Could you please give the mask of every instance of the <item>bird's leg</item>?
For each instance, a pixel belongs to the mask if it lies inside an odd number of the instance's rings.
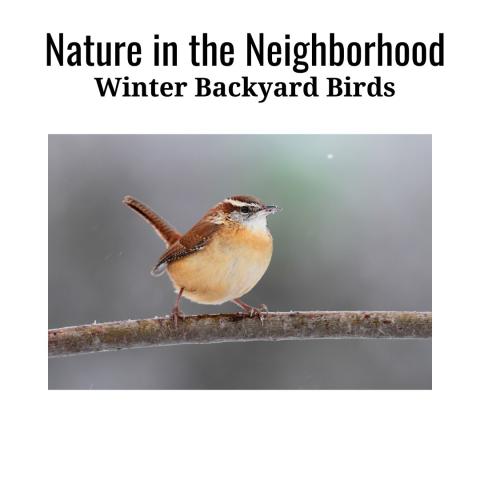
[[[232,302],[241,307],[243,311],[247,313],[251,316],[252,316],[259,313],[258,309],[254,307],[249,305],[238,298],[233,300],[232,301]]]
[[[183,312],[180,311],[179,307],[179,303],[184,290],[183,286],[179,291],[175,304],[175,305],[171,313],[171,316],[174,321],[175,327],[177,327],[178,323],[178,319],[183,316]]]
[[[263,319],[265,318],[265,314],[268,313],[268,308],[264,304],[259,308],[254,307],[249,305],[241,300],[242,299],[237,298],[237,299],[232,300],[232,302],[241,307],[250,317],[257,316],[259,317],[263,325]]]

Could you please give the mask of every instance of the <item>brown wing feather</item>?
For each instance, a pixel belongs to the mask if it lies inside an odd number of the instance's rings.
[[[171,226],[162,218],[153,211],[149,206],[130,196],[126,196],[123,200],[123,203],[134,210],[152,226],[156,232],[165,243],[167,247],[171,246],[181,238],[181,233]]]
[[[168,264],[194,253],[204,248],[208,243],[213,235],[218,229],[220,225],[210,222],[202,220],[195,225],[173,245],[160,257],[156,265],[152,270],[151,274],[157,276],[162,274]]]

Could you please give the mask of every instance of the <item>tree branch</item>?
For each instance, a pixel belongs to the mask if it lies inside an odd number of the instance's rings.
[[[122,321],[60,328],[49,330],[48,335],[49,358],[84,353],[164,345],[251,341],[297,340],[329,338],[429,338],[432,334],[432,316],[430,312],[407,312],[311,311],[309,312],[278,312],[266,314],[263,319],[256,317],[251,318],[242,314],[227,314],[188,316],[181,320],[176,328],[170,316],[148,319]]]

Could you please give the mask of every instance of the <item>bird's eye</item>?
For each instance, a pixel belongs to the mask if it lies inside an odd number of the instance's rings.
[[[241,213],[245,214],[249,213],[249,208],[246,206],[242,206],[240,209]]]

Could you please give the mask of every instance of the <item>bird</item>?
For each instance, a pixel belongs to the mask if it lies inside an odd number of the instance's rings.
[[[144,203],[129,195],[124,197],[123,202],[150,224],[165,244],[167,249],[160,257],[151,271],[152,276],[159,276],[166,272],[170,278],[177,296],[171,315],[177,326],[177,321],[184,316],[179,307],[182,296],[198,304],[218,305],[232,301],[250,316],[259,315],[262,319],[262,309],[250,306],[240,298],[251,291],[265,273],[271,261],[273,249],[273,238],[267,226],[267,216],[282,211],[277,205],[267,205],[255,196],[249,195],[233,195],[216,204],[186,233],[182,234]]]

